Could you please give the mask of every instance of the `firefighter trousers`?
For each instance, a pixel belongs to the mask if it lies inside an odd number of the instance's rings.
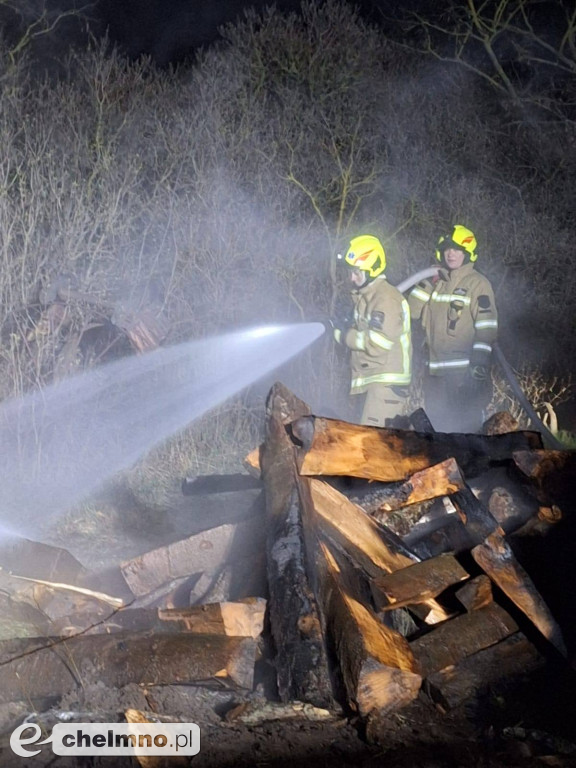
[[[475,433],[480,431],[485,417],[485,411],[491,399],[492,393],[492,386],[490,378],[484,382],[474,382],[467,372],[440,376],[426,375],[424,379],[424,406],[426,413],[435,429],[441,432],[452,432]]]
[[[366,393],[359,395],[352,395],[351,397],[355,411],[353,420],[359,424],[381,427],[388,426],[388,422],[397,417],[407,415],[408,389],[403,387],[391,387],[377,383],[368,385]]]

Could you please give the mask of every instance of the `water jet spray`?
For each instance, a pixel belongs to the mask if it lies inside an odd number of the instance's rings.
[[[154,447],[178,432],[207,412],[267,375],[302,351],[325,332],[322,323],[303,323],[286,326],[262,326],[158,349],[147,354],[123,359],[78,375],[21,398],[3,403],[0,407],[0,520],[9,521],[14,533],[30,537],[30,528],[54,514],[61,514],[99,488],[117,473],[131,467]]]

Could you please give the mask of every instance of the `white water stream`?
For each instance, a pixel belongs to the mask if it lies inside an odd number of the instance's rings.
[[[0,407],[0,539],[16,534],[33,538],[38,522],[65,511],[96,490],[117,473],[130,467],[154,447],[224,401],[270,373],[300,352],[322,335],[324,328],[319,322],[284,326],[262,327],[190,342],[121,360],[79,375],[22,398],[3,403]]]

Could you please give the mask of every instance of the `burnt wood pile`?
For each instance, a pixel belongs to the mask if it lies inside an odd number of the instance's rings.
[[[274,680],[265,693],[282,704],[300,704],[331,713],[353,715],[376,733],[379,721],[421,696],[445,711],[464,704],[489,687],[556,662],[569,667],[571,600],[555,600],[564,576],[546,581],[530,570],[559,530],[569,543],[576,459],[574,452],[545,450],[539,433],[526,431],[472,435],[435,433],[421,410],[412,415],[412,429],[379,429],[313,416],[308,406],[280,384],[274,385],[267,400],[265,441],[245,459],[250,475],[205,477],[183,482],[183,491],[203,523],[188,533],[98,574],[90,572],[65,550],[22,540],[0,550],[0,715],[4,712],[3,728],[13,727],[27,709],[52,706],[75,690],[97,684],[120,688],[133,684],[148,692],[163,686],[213,686],[248,694],[271,668]],[[534,559],[519,557],[523,541]],[[544,565],[550,577],[554,562]]]
[[[473,435],[434,433],[422,412],[414,414],[414,424],[429,431],[386,429],[360,426],[312,415],[307,405],[278,383],[268,396],[266,442],[246,459],[253,471],[260,471],[265,490],[267,523],[267,562],[270,626],[275,646],[279,696],[284,700],[298,699],[329,708],[336,703],[373,725],[423,692],[444,711],[461,704],[493,684],[537,669],[551,658],[568,666],[568,652],[562,628],[509,541],[525,538],[543,541],[551,529],[561,529],[571,511],[576,461],[575,453],[544,450],[540,434],[531,431]],[[393,515],[417,522],[401,537],[388,522]]]

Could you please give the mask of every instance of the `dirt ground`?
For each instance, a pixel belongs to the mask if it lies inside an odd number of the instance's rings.
[[[362,724],[351,713],[327,715],[317,721],[275,703],[273,669],[264,644],[254,692],[245,692],[207,686],[159,686],[146,690],[134,685],[112,690],[96,682],[71,692],[53,706],[38,712],[25,703],[0,707],[3,736],[0,741],[0,768],[16,766],[84,768],[121,765],[148,768],[160,768],[164,765],[192,765],[196,768],[274,768],[281,766],[331,768],[384,766],[388,768],[484,766],[576,766],[576,688],[573,668],[563,660],[549,659],[543,669],[479,693],[459,709],[441,713],[423,694],[409,706],[381,720]],[[130,494],[103,497],[86,508],[84,520],[78,511],[59,522],[52,534],[53,543],[65,546],[89,568],[101,569],[165,542],[218,524],[227,504],[198,508],[175,487],[170,513],[160,509],[138,507]],[[106,757],[64,758],[55,756],[47,746],[37,757],[18,758],[7,745],[11,730],[26,717],[48,731],[57,722],[119,722],[128,708],[146,712],[150,718],[198,723],[201,731],[201,752],[193,758],[163,762]],[[558,607],[566,629],[573,614]],[[567,571],[573,593],[574,566]],[[575,632],[568,631],[571,646]]]
[[[368,725],[368,733],[352,718],[337,718],[324,722],[315,722],[302,717],[290,719],[277,713],[278,719],[245,724],[230,718],[241,700],[249,707],[246,697],[207,690],[180,690],[170,687],[145,694],[135,686],[119,691],[112,691],[96,686],[77,698],[72,697],[62,702],[62,707],[32,719],[48,728],[65,712],[73,712],[77,722],[114,722],[125,708],[136,706],[142,710],[159,709],[172,711],[175,717],[200,724],[201,750],[197,756],[182,761],[140,763],[146,768],[161,768],[165,766],[192,765],[196,768],[289,768],[344,768],[349,766],[399,768],[436,768],[470,766],[487,768],[503,766],[576,766],[576,747],[567,734],[574,733],[574,723],[559,722],[557,710],[546,717],[536,699],[543,691],[544,680],[523,680],[520,686],[494,692],[461,710],[441,714],[423,698],[380,722]],[[48,752],[36,758],[18,760],[4,745],[0,757],[0,766],[52,766],[60,768],[83,768],[118,765],[138,767],[134,759],[106,758],[59,758]],[[254,718],[263,718],[267,703],[251,699]],[[550,679],[548,683],[554,688],[558,683]]]

